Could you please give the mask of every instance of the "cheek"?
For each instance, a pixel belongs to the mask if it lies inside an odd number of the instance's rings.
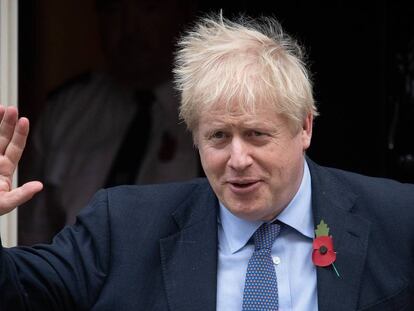
[[[302,151],[297,144],[289,144],[288,142],[285,144],[279,144],[276,146],[272,146],[272,148],[268,150],[265,157],[262,157],[260,162],[258,161],[262,168],[263,168],[270,174],[272,181],[272,185],[282,183],[287,179],[289,179],[292,173],[297,170],[296,166],[302,156],[303,157]]]
[[[289,163],[296,162],[298,158],[304,157],[303,156],[304,147],[302,137],[299,135],[288,141],[284,144],[285,147],[282,153],[286,163]]]
[[[207,175],[218,175],[223,174],[225,170],[226,162],[225,156],[223,152],[216,150],[209,150],[209,148],[204,148],[199,150],[201,163],[204,170]]]

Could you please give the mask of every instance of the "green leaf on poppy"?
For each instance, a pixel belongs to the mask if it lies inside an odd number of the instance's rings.
[[[321,220],[321,221],[317,226],[317,230],[316,228],[315,233],[316,237],[325,236],[329,236],[329,228],[325,222],[323,221],[325,220]]]

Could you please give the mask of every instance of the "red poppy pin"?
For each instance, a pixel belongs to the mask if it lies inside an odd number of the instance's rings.
[[[326,267],[332,265],[333,269],[339,278],[340,276],[334,264],[336,257],[336,253],[334,249],[332,236],[329,236],[329,228],[325,222],[322,220],[317,226],[315,233],[315,238],[313,241],[313,247],[312,260],[314,264],[319,267]]]

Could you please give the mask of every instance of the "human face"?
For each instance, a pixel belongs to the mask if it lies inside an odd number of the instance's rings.
[[[285,208],[295,195],[300,185],[303,174],[304,160],[304,151],[309,147],[312,133],[312,114],[308,115],[300,131],[293,133],[287,119],[274,111],[274,108],[263,104],[257,108],[255,114],[242,113],[239,109],[230,113],[224,108],[218,108],[202,113],[195,134],[195,141],[198,146],[203,169],[217,197],[229,211],[238,217],[252,221],[259,220],[268,221],[273,219]]]

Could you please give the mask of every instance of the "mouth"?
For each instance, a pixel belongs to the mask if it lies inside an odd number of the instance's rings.
[[[234,182],[236,183],[231,183],[232,186],[240,188],[247,188],[256,183],[256,182],[240,183]]]
[[[236,193],[237,194],[246,194],[256,190],[260,185],[261,181],[259,180],[229,180],[228,183],[232,192]]]

